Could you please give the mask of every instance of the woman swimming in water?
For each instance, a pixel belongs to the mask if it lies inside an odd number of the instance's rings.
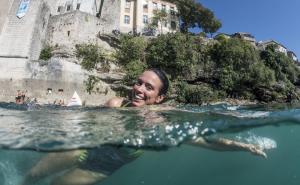
[[[62,175],[54,179],[51,184],[56,185],[91,185],[101,181],[124,165],[139,157],[144,152],[140,149],[137,149],[119,146],[106,145],[95,149],[87,150],[76,150],[67,152],[53,153],[47,155],[38,162],[30,171],[26,176],[23,183],[25,185],[32,185],[37,181],[52,174],[66,171]],[[132,96],[130,100],[124,98],[118,97],[113,98],[106,102],[106,106],[113,108],[128,106],[139,107],[144,107],[148,105],[161,104],[165,99],[169,86],[169,82],[164,72],[157,69],[149,69],[142,73],[137,80],[132,89]],[[200,146],[216,150],[225,151],[231,151],[235,150],[244,151],[249,151],[254,154],[266,157],[266,154],[257,146],[250,144],[242,143],[225,139],[219,139],[209,140],[204,137],[198,137],[197,139],[189,141],[188,144]]]

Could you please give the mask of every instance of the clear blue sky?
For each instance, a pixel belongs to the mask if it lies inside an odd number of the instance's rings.
[[[218,31],[221,32],[231,34],[237,32],[247,32],[253,35],[257,41],[273,39],[284,45],[287,49],[293,51],[297,56],[299,60],[300,56],[300,0],[196,0],[199,2],[205,7],[213,11],[216,17],[221,20],[223,27]]]

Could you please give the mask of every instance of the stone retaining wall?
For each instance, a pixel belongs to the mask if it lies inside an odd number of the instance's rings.
[[[91,95],[86,92],[84,81],[89,75],[81,69],[80,65],[60,59],[55,58],[47,63],[29,61],[22,59],[0,59],[0,101],[10,102],[14,102],[17,90],[27,91],[26,95],[31,98],[37,98],[40,103],[53,103],[55,100],[64,99],[66,104],[76,90],[82,100],[86,102],[86,105],[100,105],[106,102],[110,98],[115,96],[115,93],[111,90],[109,85],[103,82],[99,82],[97,86],[97,91],[93,92]],[[49,94],[49,89],[51,89],[51,94]],[[62,90],[64,92],[58,92]]]

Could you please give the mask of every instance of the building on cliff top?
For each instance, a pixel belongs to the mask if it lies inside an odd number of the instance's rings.
[[[246,41],[247,41],[254,46],[256,46],[256,41],[255,37],[248,33],[242,32],[237,32],[233,34],[232,33],[232,37],[234,37],[242,39]]]
[[[267,46],[271,45],[275,45],[276,46],[275,50],[278,52],[280,52],[286,55],[287,56],[288,56],[287,53],[288,51],[286,47],[279,43],[274,40],[267,40],[265,41],[261,41],[257,43],[257,45],[258,49],[263,50],[264,50],[268,47]]]

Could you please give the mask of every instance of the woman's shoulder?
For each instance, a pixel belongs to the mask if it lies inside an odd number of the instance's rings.
[[[126,98],[118,97],[114,97],[110,99],[105,103],[105,106],[112,108],[114,108],[121,107],[125,99]]]

